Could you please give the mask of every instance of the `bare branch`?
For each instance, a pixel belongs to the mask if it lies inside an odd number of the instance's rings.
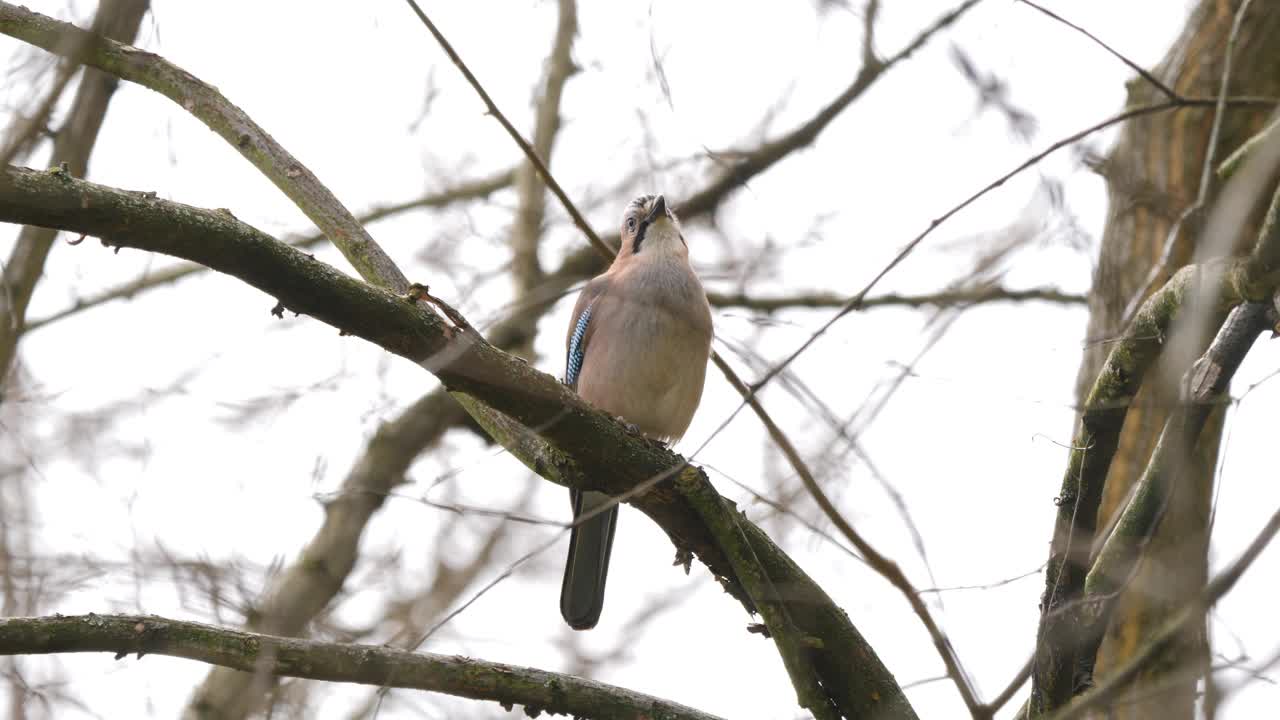
[[[772,441],[777,445],[820,508],[873,569],[902,593],[929,633],[951,679],[974,718],[980,717],[981,704],[972,688],[950,641],[934,620],[927,606],[896,563],[878,551],[853,528],[829,499],[785,433],[760,405],[752,390],[737,380],[735,387],[744,398],[744,403],[751,405],[764,425]],[[712,360],[719,364],[725,361],[714,355]]]
[[[916,236],[856,294],[850,297],[825,323],[812,333],[798,348],[776,365],[751,387],[757,392],[805,351],[835,323],[849,313],[858,308],[872,289],[918,247],[922,241],[943,223],[987,194],[1055,152],[1097,132],[1140,116],[1182,108],[1215,106],[1216,99],[1185,98],[1175,101],[1170,101],[1126,110],[1085,129],[1056,141],[1044,150],[1037,153],[930,222],[929,227]],[[1262,98],[1236,98],[1232,104],[1255,105],[1274,105],[1275,101]]]
[[[90,615],[0,619],[0,655],[90,652],[113,652],[119,660],[131,654],[155,654],[185,658],[251,673],[265,666],[272,675],[423,690],[500,703],[507,709],[519,703],[531,716],[543,711],[592,718],[651,718],[655,715],[692,720],[713,720],[713,716],[660,698],[574,676],[456,656],[398,650],[381,646],[334,643],[280,637],[152,616]]]
[[[1078,657],[1075,673],[1087,679],[1091,677],[1098,649],[1120,593],[1129,583],[1145,548],[1163,517],[1175,487],[1186,484],[1185,475],[1192,466],[1189,457],[1212,410],[1221,403],[1233,375],[1261,332],[1272,325],[1266,303],[1247,303],[1236,307],[1229,316],[1211,346],[1187,373],[1183,383],[1185,404],[1170,415],[1142,475],[1137,482],[1132,496],[1109,537],[1098,552],[1085,580],[1082,601],[1063,611],[1074,611],[1070,621],[1076,625],[1075,653]]]
[[[1085,304],[1088,298],[1082,294],[1069,293],[1053,288],[1039,288],[1016,290],[993,285],[976,288],[965,288],[918,295],[887,294],[866,298],[856,309],[867,309],[875,307],[970,306],[1002,301],[1015,302],[1038,301],[1071,305]],[[829,293],[815,293],[770,297],[760,297],[739,293],[726,293],[708,292],[708,299],[713,306],[723,308],[741,308],[768,313],[799,308],[803,309],[841,307],[848,301],[848,297]]]

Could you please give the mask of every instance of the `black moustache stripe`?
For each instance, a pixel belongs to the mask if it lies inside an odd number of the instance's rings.
[[[651,222],[647,219],[641,221],[633,245],[633,254],[639,252],[647,230]]]

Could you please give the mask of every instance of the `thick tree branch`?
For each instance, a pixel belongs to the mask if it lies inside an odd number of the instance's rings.
[[[1051,716],[1051,720],[1073,720],[1084,717],[1094,708],[1103,707],[1120,697],[1121,693],[1149,666],[1177,643],[1180,636],[1193,623],[1202,622],[1205,614],[1230,590],[1280,531],[1280,511],[1277,511],[1241,555],[1207,585],[1196,600],[1167,622],[1161,630],[1154,634],[1138,652],[1123,665],[1112,670],[1105,682],[1074,700],[1066,707]]]
[[[583,489],[599,490],[617,496],[686,465],[681,457],[630,434],[619,422],[591,408],[564,385],[406,299],[353,279],[320,262],[261,233],[225,213],[203,210],[81,181],[61,173],[9,168],[0,173],[0,220],[54,226],[103,238],[110,245],[167,253],[204,264],[237,277],[279,299],[286,308],[309,315],[427,367],[474,416],[486,422],[509,416],[509,428],[536,428],[539,436],[522,435],[523,444],[503,442],[518,457],[545,478]],[[847,715],[864,716],[874,710],[889,717],[912,717],[900,689],[844,613],[787,556],[752,524],[742,527],[774,583],[788,588],[788,609],[801,631],[824,641],[816,662],[829,689]],[[659,485],[628,500],[662,526],[679,549],[696,554],[747,607],[751,607],[729,563],[697,513],[677,494]]]
[[[290,565],[270,581],[262,600],[246,623],[247,630],[285,636],[298,636],[337,596],[358,560],[360,540],[369,521],[426,446],[467,415],[443,390],[425,395],[394,419],[379,427],[360,458],[345,477],[337,493],[324,504],[324,518],[319,529]],[[221,668],[213,670],[195,691],[188,705],[203,719],[243,717],[260,704],[260,694],[250,690],[254,676]]]
[[[1273,324],[1267,303],[1247,303],[1235,307],[1209,349],[1187,373],[1183,383],[1185,405],[1176,409],[1167,421],[1129,503],[1097,555],[1084,582],[1083,600],[1066,609],[1076,616],[1070,619],[1077,627],[1077,673],[1083,681],[1091,680],[1098,649],[1120,594],[1130,581],[1147,545],[1168,508],[1170,496],[1187,483],[1186,474],[1192,467],[1191,454],[1213,409],[1220,404],[1234,374],[1259,335]]]
[[[677,487],[695,508],[728,556],[730,562],[764,620],[769,634],[773,639],[797,694],[798,704],[819,720],[838,720],[840,714],[822,686],[820,675],[814,666],[811,652],[818,639],[804,636],[793,623],[777,588],[768,575],[739,524],[740,512],[725,501],[702,475],[691,473],[676,480]]]
[[[1278,190],[1251,254],[1245,258],[1185,267],[1144,303],[1122,338],[1115,344],[1088,397],[1057,501],[1058,510],[1042,601],[1030,709],[1032,718],[1065,705],[1077,691],[1080,671],[1092,668],[1097,644],[1081,642],[1080,617],[1070,611],[1086,591],[1087,576],[1102,491],[1129,407],[1148,370],[1166,344],[1176,314],[1203,313],[1202,317],[1219,318],[1238,302],[1268,302],[1280,279],[1280,194]],[[1200,426],[1182,419],[1180,440],[1165,442],[1166,451],[1179,451],[1198,436]],[[1158,479],[1164,471],[1161,465],[1147,467]]]
[[[322,642],[239,631],[154,616],[92,615],[0,619],[0,655],[94,652],[113,652],[119,660],[131,655],[157,654],[194,660],[250,673],[264,669],[273,675],[422,690],[499,703],[508,709],[519,703],[531,717],[540,711],[590,718],[715,720],[713,716],[660,698],[574,676],[468,658],[398,650],[380,646]]]
[[[1075,691],[1077,636],[1078,629],[1064,610],[1078,600],[1083,589],[1105,480],[1128,409],[1147,372],[1159,354],[1176,312],[1202,285],[1203,269],[1192,266],[1183,269],[1142,305],[1125,334],[1116,341],[1089,394],[1071,450],[1056,503],[1058,508],[1046,574],[1046,588],[1041,600],[1042,615],[1037,637],[1031,704],[1032,717],[1065,704]]]

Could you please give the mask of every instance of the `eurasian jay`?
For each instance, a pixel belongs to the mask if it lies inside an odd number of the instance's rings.
[[[650,439],[669,443],[681,437],[689,426],[702,394],[712,335],[712,319],[706,295],[688,260],[688,250],[677,219],[661,196],[644,195],[631,202],[623,215],[620,251],[607,271],[589,282],[579,295],[568,331],[565,382],[591,404],[630,423]],[[562,586],[561,613],[568,624],[579,631],[594,627],[601,614],[609,561],[618,512],[616,504],[573,527]],[[612,501],[610,496],[599,492],[570,490],[575,518]]]

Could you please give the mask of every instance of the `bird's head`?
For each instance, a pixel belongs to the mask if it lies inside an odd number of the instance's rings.
[[[675,254],[687,258],[687,247],[681,233],[679,222],[673,211],[668,208],[664,195],[642,195],[629,204],[623,216],[621,231],[622,242],[619,251],[619,259],[664,254]]]

